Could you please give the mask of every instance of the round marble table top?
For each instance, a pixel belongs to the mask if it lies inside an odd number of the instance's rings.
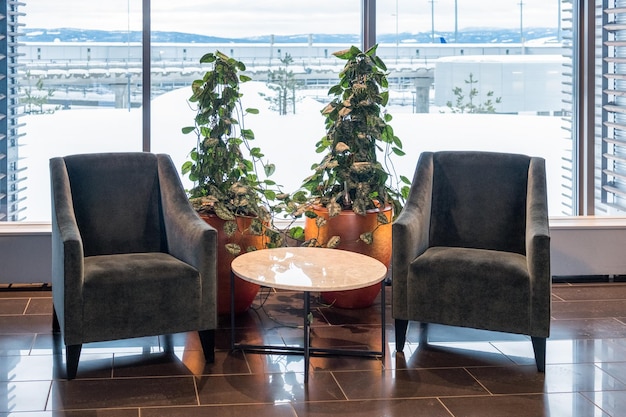
[[[240,255],[233,260],[231,267],[235,275],[247,281],[269,287],[281,289],[305,291],[337,291],[355,289],[365,287],[382,281],[387,273],[387,268],[383,263],[371,257],[358,253],[335,249],[304,247],[280,247],[282,248],[264,249],[250,252]]]

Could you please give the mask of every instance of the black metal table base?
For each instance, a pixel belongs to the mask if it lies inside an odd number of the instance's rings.
[[[304,337],[304,342],[302,347],[298,346],[274,345],[260,345],[235,343],[235,316],[234,307],[235,303],[234,288],[235,276],[231,271],[231,349],[260,353],[273,354],[302,354],[304,357],[304,382],[308,384],[310,356],[337,356],[341,355],[365,357],[378,357],[383,358],[385,354],[385,306],[386,302],[385,293],[385,284],[383,280],[381,283],[381,350],[364,350],[312,347],[311,343],[309,315],[310,315],[310,291],[304,291],[303,325]]]

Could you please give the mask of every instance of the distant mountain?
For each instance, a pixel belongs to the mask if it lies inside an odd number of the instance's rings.
[[[347,34],[300,34],[284,36],[272,35],[242,38],[230,38],[214,36],[209,36],[180,32],[172,32],[154,31],[152,35],[152,42],[161,43],[277,43],[309,43],[309,38],[316,43],[342,43],[354,44],[360,42],[360,36]],[[30,42],[141,42],[142,36],[141,31],[114,31],[88,30],[67,28],[57,29],[24,29],[22,41]],[[458,31],[456,40],[454,32],[435,32],[435,38],[442,41],[460,43],[507,43],[520,41],[520,33],[517,29],[471,28]],[[408,42],[427,43],[431,42],[431,32],[404,33],[396,34],[380,34],[376,37],[380,43]],[[527,28],[524,33],[525,42],[536,39],[557,38],[557,28]]]

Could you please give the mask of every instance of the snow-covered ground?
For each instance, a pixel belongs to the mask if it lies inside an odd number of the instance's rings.
[[[402,140],[406,156],[393,159],[397,172],[411,178],[420,153],[424,151],[453,150],[479,150],[521,153],[545,158],[547,167],[550,215],[561,215],[563,162],[562,158],[568,156],[570,147],[560,117],[522,115],[444,114],[433,109],[430,114],[412,114],[410,106],[387,109],[394,117],[391,123],[397,136]],[[22,120],[26,123],[20,149],[21,165],[28,167],[24,184],[27,188],[25,204],[27,221],[50,221],[50,201],[48,161],[51,157],[93,152],[137,151],[142,149],[141,109],[98,108],[61,110],[51,114],[25,116]],[[264,83],[251,82],[242,85],[244,107],[259,108],[260,114],[246,116],[245,127],[255,131],[255,145],[260,147],[268,160],[278,167],[272,178],[288,192],[294,191],[311,172],[310,167],[322,157],[315,153],[315,143],[324,135],[324,119],[319,113],[324,104],[306,97],[297,103],[296,115],[281,116],[267,108],[269,104],[258,93],[263,91],[269,94]],[[187,102],[190,92],[189,87],[167,93],[154,99],[152,103],[152,152],[169,154],[179,168],[195,144],[195,136],[181,134],[181,128],[193,124],[194,112]],[[189,181],[183,178],[184,186],[190,186]]]

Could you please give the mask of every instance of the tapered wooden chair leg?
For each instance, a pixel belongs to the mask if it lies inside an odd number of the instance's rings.
[[[203,330],[198,332],[199,336],[202,347],[204,352],[205,360],[209,363],[213,363],[215,359],[215,330]]]
[[[60,331],[60,325],[58,319],[58,317],[56,311],[53,306],[52,323],[52,327],[53,333],[59,333]]]
[[[74,379],[76,377],[79,360],[80,354],[82,347],[82,343],[77,345],[70,345],[66,346],[66,371],[68,380]]]
[[[545,372],[546,352],[546,338],[540,337],[531,337],[535,358],[537,368],[539,372]]]
[[[406,334],[408,326],[408,320],[395,319],[395,329],[396,351],[401,352],[404,348],[406,340]]]

